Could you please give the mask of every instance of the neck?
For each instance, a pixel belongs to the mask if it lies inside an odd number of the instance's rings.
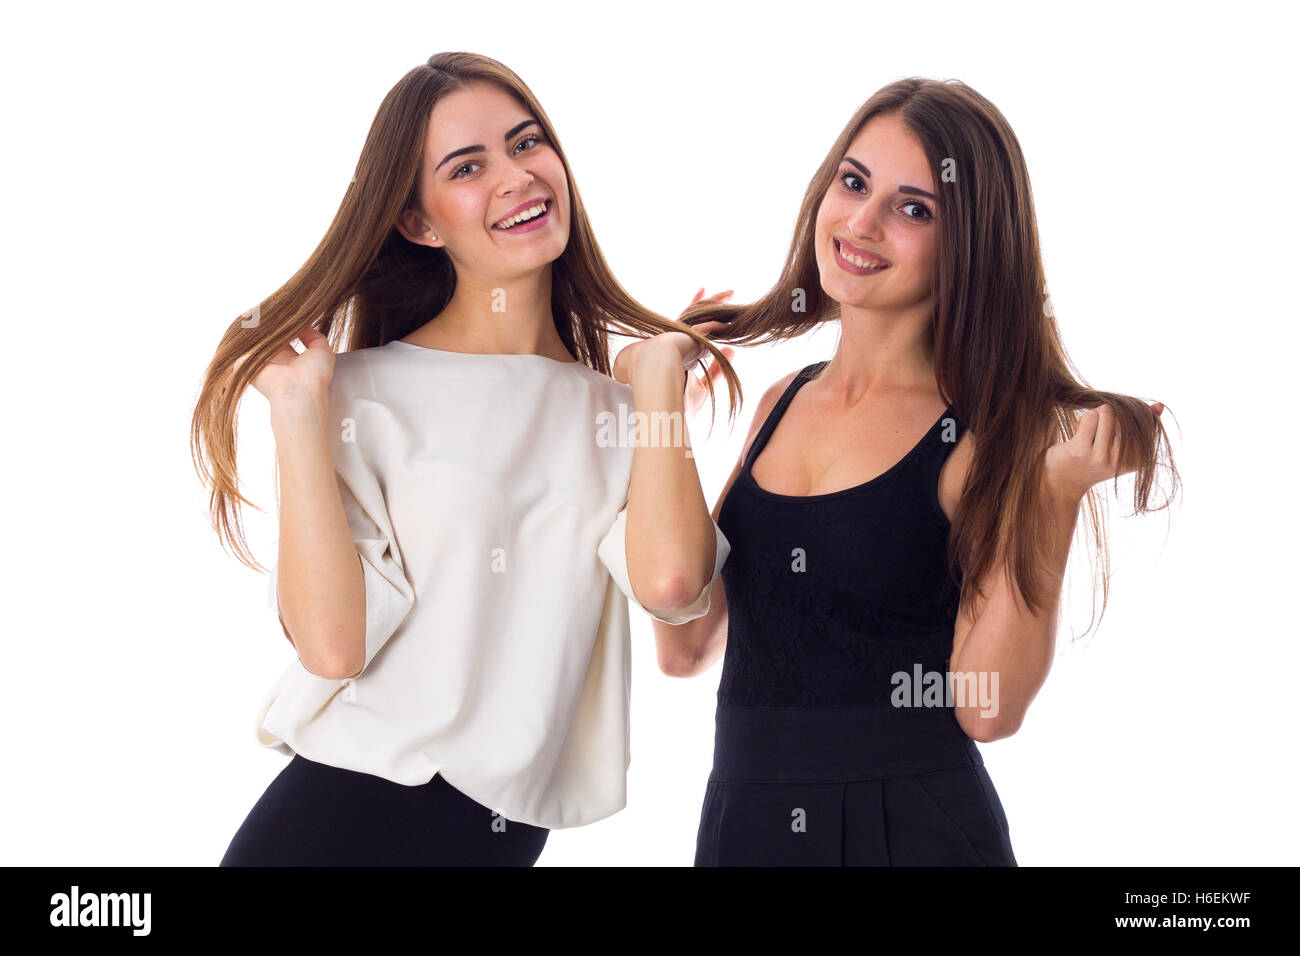
[[[841,307],[840,336],[835,353],[818,378],[848,406],[864,399],[919,392],[938,394],[933,355],[926,342],[928,328],[932,320],[932,303],[928,300],[908,309],[883,311],[846,306]]]
[[[535,354],[567,362],[574,358],[564,347],[556,328],[551,307],[551,270],[549,266],[526,275],[507,279],[485,279],[458,274],[452,299],[436,317],[409,337],[412,341],[435,348],[494,354]]]

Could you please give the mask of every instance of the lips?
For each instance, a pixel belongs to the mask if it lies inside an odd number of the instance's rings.
[[[549,205],[550,200],[545,197],[539,196],[520,204],[509,211],[493,224],[493,228],[499,228],[502,223],[523,212],[540,204],[544,203]]]
[[[888,268],[892,264],[882,257],[864,249],[855,246],[846,240],[835,238],[834,242],[837,253],[841,252],[850,254],[866,263],[868,267],[881,268]]]

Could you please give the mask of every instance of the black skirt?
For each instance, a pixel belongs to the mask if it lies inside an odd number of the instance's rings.
[[[1006,816],[976,744],[960,728],[951,709],[872,707],[818,708],[719,705],[716,715],[714,765],[705,790],[694,865],[850,866],[855,865],[938,866],[1016,866]]]

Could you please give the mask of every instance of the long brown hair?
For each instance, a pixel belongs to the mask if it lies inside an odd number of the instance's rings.
[[[687,332],[723,365],[733,415],[741,395],[740,380],[715,345],[685,324],[648,310],[622,289],[602,255],[558,137],[536,97],[515,73],[491,58],[467,52],[446,52],[409,71],[385,96],[372,123],[351,182],[323,239],[298,272],[255,308],[235,319],[224,333],[206,372],[191,422],[191,454],[202,482],[209,484],[212,527],[246,565],[265,571],[248,552],[241,522],[240,503],[255,507],[238,490],[236,417],[240,397],[265,364],[309,323],[326,335],[335,352],[377,347],[409,334],[440,313],[452,297],[457,277],[445,249],[412,244],[399,233],[394,224],[403,210],[418,208],[418,174],[432,110],[442,97],[477,81],[494,83],[512,96],[536,119],[564,166],[570,200],[570,236],[564,252],[553,264],[551,306],[556,330],[569,353],[596,371],[610,375],[609,331],[644,337],[671,330]]]
[[[893,82],[875,93],[849,120],[810,182],[801,206],[793,239],[778,283],[753,304],[698,304],[682,315],[687,322],[730,320],[726,329],[710,335],[715,341],[760,342],[792,338],[821,323],[839,319],[839,304],[822,290],[813,242],[818,209],[853,139],[872,116],[897,113],[924,147],[935,182],[943,190],[933,291],[936,305],[928,337],[939,391],[972,432],[976,450],[948,542],[949,569],[955,579],[962,578],[963,600],[1001,554],[1005,573],[1013,574],[1022,602],[1034,614],[1047,602],[1037,569],[1046,543],[1038,520],[1045,449],[1075,435],[1077,411],[1109,403],[1116,412],[1116,432],[1125,436],[1126,463],[1136,463],[1134,514],[1168,507],[1181,485],[1161,420],[1142,399],[1091,388],[1077,374],[1067,357],[1048,301],[1028,172],[1021,148],[1007,120],[991,102],[963,83],[914,77]],[[1087,511],[1102,588],[1102,615],[1109,591],[1109,557],[1100,484],[1087,493]],[[1165,502],[1156,507],[1148,505],[1156,471],[1166,467],[1173,479]]]

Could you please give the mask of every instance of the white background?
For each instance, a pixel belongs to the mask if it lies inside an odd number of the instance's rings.
[[[0,44],[5,132],[3,234],[9,356],[4,376],[6,510],[3,864],[211,866],[286,758],[255,744],[254,709],[293,654],[266,602],[267,581],[223,551],[206,521],[207,497],[190,464],[187,429],[201,375],[225,327],[300,267],[335,212],[380,99],[406,71],[439,50],[481,51],[510,65],[533,88],[556,126],[605,253],[622,283],[649,307],[674,316],[701,285],[751,302],[777,279],[807,181],[851,113],[879,87],[906,74],[962,79],[990,98],[1010,120],[1028,158],[1052,299],[1069,353],[1092,385],[1165,402],[1186,494],[1174,512],[1129,519],[1121,502],[1112,508],[1114,588],[1100,632],[1070,647],[1089,619],[1086,554],[1072,560],[1070,612],[1052,673],[1017,735],[980,747],[1006,810],[1021,865],[1295,863],[1294,405],[1296,218],[1294,32],[1278,4],[1087,4],[1069,12],[1038,4],[652,4],[497,3],[68,5],[10,11]],[[718,669],[686,681],[657,672],[649,620],[634,609],[633,750],[628,809],[601,823],[553,833],[538,864],[690,865],[710,755]],[[730,471],[759,395],[782,374],[833,353],[833,326],[795,343],[740,352],[747,401],[734,431],[692,432],[710,504]],[[250,390],[240,418],[240,477],[262,512],[245,510],[250,543],[268,567],[274,557],[273,447],[265,400]]]

